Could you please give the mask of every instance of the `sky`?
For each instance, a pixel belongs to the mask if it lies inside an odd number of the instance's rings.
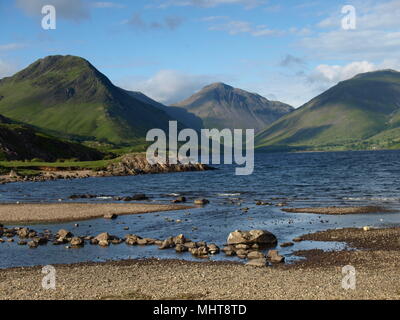
[[[80,56],[88,60],[115,84],[126,89],[140,91],[154,99],[166,104],[172,104],[183,100],[210,83],[221,82],[252,92],[299,107],[330,87],[359,73],[383,69],[400,70],[400,0],[363,0],[359,1],[331,0],[157,0],[118,0],[106,1],[84,0],[0,0],[0,78],[11,75],[39,59],[49,55],[68,54]],[[53,5],[56,10],[56,29],[42,29],[43,5]],[[350,5],[351,9],[341,11]]]

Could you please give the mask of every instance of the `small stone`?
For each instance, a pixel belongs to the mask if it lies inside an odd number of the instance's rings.
[[[147,240],[145,239],[137,239],[137,243],[138,245],[142,245],[143,246],[148,244]]]
[[[253,259],[265,259],[265,255],[261,252],[257,251],[250,251],[252,252],[248,253],[247,258],[252,260]]]
[[[100,240],[98,243],[99,246],[104,247],[108,247],[109,245],[109,241],[107,240]]]
[[[107,213],[104,215],[104,219],[113,220],[117,218],[118,216],[116,214],[112,213]]]
[[[285,242],[287,243],[282,243],[280,246],[283,248],[294,246],[294,243],[290,242]]]
[[[72,247],[80,247],[84,246],[84,242],[81,238],[77,237],[75,237],[71,239],[70,243]]]
[[[196,199],[194,202],[195,205],[206,205],[210,203],[210,201],[206,199]]]
[[[38,247],[38,243],[34,241],[30,241],[29,243],[28,241],[28,246],[31,248],[37,248]]]
[[[182,253],[188,251],[188,249],[185,245],[179,244],[178,243],[175,247],[175,251],[178,253]]]
[[[282,256],[278,254],[280,253],[276,250],[270,250],[267,256],[272,263],[281,263],[285,262],[285,258]]]
[[[266,258],[260,258],[258,259],[253,259],[246,263],[246,266],[259,267],[265,267],[267,266],[267,262]]]

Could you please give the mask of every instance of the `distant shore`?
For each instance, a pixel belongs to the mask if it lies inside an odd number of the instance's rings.
[[[56,266],[56,290],[43,290],[41,286],[43,275],[40,267],[6,269],[0,271],[0,299],[125,299],[129,300],[172,299],[183,299],[198,300],[205,299],[252,300],[259,299],[263,300],[280,299],[288,300],[317,299],[385,299],[396,300],[400,299],[400,275],[398,271],[398,265],[400,261],[400,228],[365,230],[359,229],[348,229],[332,230],[304,236],[303,239],[330,241],[344,241],[359,248],[368,250],[347,250],[336,252],[324,252],[320,250],[301,251],[295,254],[307,258],[291,265],[276,265],[272,267],[259,268],[246,266],[238,263],[222,262],[191,262],[176,260],[136,260],[101,263],[86,263]],[[342,286],[343,274],[341,269],[348,264],[356,269],[356,289],[345,290]]]
[[[62,222],[71,222],[101,218],[107,214],[126,215],[141,214],[155,212],[181,210],[194,208],[190,206],[171,204],[166,205],[158,204],[146,204],[142,203],[128,204],[122,204],[114,203],[110,204],[88,203],[56,203],[54,204],[0,204],[0,223],[7,224],[51,223]]]

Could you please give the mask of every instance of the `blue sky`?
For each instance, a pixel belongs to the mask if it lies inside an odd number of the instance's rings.
[[[167,104],[180,101],[210,83],[219,81],[291,104],[297,107],[338,82],[349,78],[358,73],[385,68],[400,69],[400,58],[398,54],[400,47],[400,0],[376,1],[312,0],[308,1],[294,0],[139,0],[132,1],[122,0],[103,1],[87,0],[0,0],[0,78],[10,75],[42,57],[55,54],[71,54],[84,57],[110,78],[114,83],[127,89],[141,91],[153,98]],[[41,7],[47,4],[55,5],[57,15],[57,30],[43,30],[41,26]],[[341,11],[344,5],[352,5],[356,10],[357,23],[355,30],[343,30],[341,20],[346,16]]]

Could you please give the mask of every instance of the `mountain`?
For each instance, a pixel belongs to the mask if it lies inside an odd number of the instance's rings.
[[[259,134],[256,138],[256,145],[267,150],[281,149],[304,150],[370,149],[381,148],[389,148],[400,144],[400,72],[392,70],[379,71],[360,74],[349,80],[341,82],[315,98],[297,110],[279,120]]]
[[[119,145],[128,145],[143,141],[148,130],[155,128],[167,130],[170,117],[162,110],[133,97],[124,90],[113,85],[110,80],[86,60],[81,57],[69,56],[50,56],[35,62],[25,69],[11,77],[0,79],[0,113],[9,118],[42,128],[54,135],[72,137],[81,140],[94,140],[107,142]]]
[[[180,107],[166,106],[154,100],[140,92],[132,91],[127,91],[131,96],[138,100],[142,101],[142,102],[153,106],[163,111],[169,115],[173,119],[181,123],[183,127],[187,128],[191,128],[199,131],[204,127],[202,119],[195,115],[196,114],[191,113]]]
[[[58,159],[70,159],[74,158],[83,161],[99,160],[103,158],[103,154],[96,150],[83,146],[79,144],[61,140],[36,131],[35,129],[18,123],[0,115],[0,160],[31,160],[35,158],[41,159],[45,161],[55,161]]]
[[[247,92],[222,83],[214,83],[204,88],[189,98],[173,106],[177,107],[181,107],[203,119],[204,126],[207,128],[216,128],[221,129],[225,128],[236,129],[254,129],[258,132],[281,117],[294,110],[291,106],[277,101],[270,101],[263,97],[257,94]]]

